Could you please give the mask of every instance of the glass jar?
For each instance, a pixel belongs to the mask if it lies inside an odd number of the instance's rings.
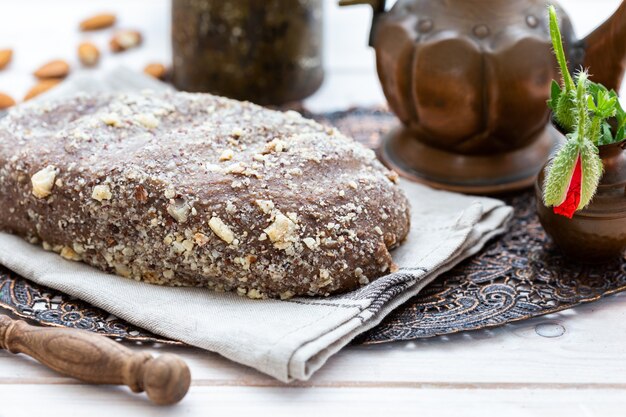
[[[176,87],[184,91],[207,92],[266,105],[278,105],[306,98],[319,88],[323,79],[322,52],[322,28],[323,0],[172,0],[173,80]]]

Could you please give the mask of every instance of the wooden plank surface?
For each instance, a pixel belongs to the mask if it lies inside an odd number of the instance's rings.
[[[619,295],[565,312],[495,329],[420,341],[373,346],[350,346],[331,359],[327,365],[309,381],[286,386],[257,372],[228,361],[215,354],[188,348],[147,348],[154,354],[169,352],[182,355],[191,366],[194,382],[188,398],[176,408],[154,408],[143,396],[136,396],[121,388],[87,386],[49,371],[31,360],[0,351],[0,417],[37,414],[70,416],[205,415],[341,415],[432,414],[438,416],[623,416],[626,409],[626,296]],[[149,60],[168,62],[170,53],[168,39],[168,0],[129,0],[112,3],[104,0],[23,0],[1,3],[0,48],[16,44],[16,60],[9,71],[0,72],[0,89],[20,97],[32,82],[31,71],[46,59],[71,54],[78,39],[74,26],[81,17],[102,10],[119,10],[122,26],[143,28],[149,40],[144,48],[107,62],[106,66],[125,65],[139,70]],[[370,14],[366,7],[343,11],[328,0],[326,11],[326,49],[327,77],[323,88],[307,102],[313,110],[345,108],[353,104],[379,104],[384,100],[373,68],[373,53],[365,46]],[[587,0],[563,0],[562,4],[571,12],[579,33],[585,33],[596,25],[617,6],[619,0],[594,0],[593,5]]]
[[[231,387],[199,387],[192,392],[185,402],[173,407],[157,408],[146,402],[121,396],[114,388],[98,389],[86,386],[50,386],[43,390],[37,389],[34,402],[32,393],[15,386],[3,387],[0,396],[3,401],[1,416],[27,416],[40,413],[48,416],[83,417],[138,416],[142,415],[157,416],[257,416],[261,415],[282,416],[320,416],[324,415],[341,416],[408,416],[431,415],[439,417],[481,417],[492,415],[511,417],[600,416],[607,417],[624,415],[615,411],[623,407],[623,391],[614,390],[540,389],[501,389],[489,390],[465,388],[461,389],[403,388],[386,389],[354,388],[253,388]],[[64,404],[59,400],[68,397],[72,400]],[[11,397],[10,403],[3,400]]]
[[[176,414],[199,415],[202,410],[229,410],[229,415],[243,415],[255,410],[259,412],[288,413],[309,411],[310,415],[325,412],[339,413],[348,406],[364,415],[373,415],[383,409],[396,412],[418,410],[444,416],[463,411],[473,415],[493,415],[505,411],[510,415],[580,415],[599,416],[622,415],[626,404],[626,334],[623,324],[626,320],[626,295],[617,295],[598,302],[545,318],[540,318],[496,329],[421,341],[372,346],[351,346],[341,352],[309,381],[286,386],[257,372],[232,363],[214,354],[188,348],[149,348],[153,354],[168,352],[181,354],[191,366],[194,382],[188,398],[176,409]],[[72,404],[72,412],[132,415],[141,410],[157,415],[152,405],[124,389],[105,387],[83,386],[72,379],[61,377],[28,359],[0,352],[0,416],[13,415],[9,410],[18,410],[21,402],[34,395],[41,401],[49,395],[54,404]],[[565,331],[559,338],[539,335],[544,324],[561,325]],[[546,336],[558,334],[549,327]]]

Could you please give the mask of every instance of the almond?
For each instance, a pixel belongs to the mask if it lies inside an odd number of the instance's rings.
[[[140,45],[142,41],[142,37],[140,32],[131,30],[122,30],[115,33],[110,41],[110,47],[113,52],[120,52],[136,47]]]
[[[12,58],[13,51],[10,49],[0,49],[0,70],[4,69],[10,62]]]
[[[101,13],[88,18],[84,20],[80,23],[80,30],[85,31],[90,31],[104,29],[110,27],[114,25],[116,21],[116,16],[112,14],[105,13]]]
[[[92,43],[88,42],[84,42],[79,45],[78,50],[78,57],[81,63],[85,66],[90,67],[94,66],[98,63],[100,56],[100,52],[98,48]]]
[[[47,80],[43,80],[41,81],[28,91],[24,98],[25,101],[29,100],[49,90],[61,82],[59,79],[49,79]]]
[[[0,110],[4,110],[16,104],[13,98],[6,94],[0,92]]]
[[[56,79],[65,78],[69,73],[70,68],[68,63],[62,60],[54,60],[45,64],[35,71],[34,74],[37,78],[42,79]]]
[[[153,77],[160,80],[164,80],[166,76],[167,72],[165,66],[159,63],[150,63],[145,67],[143,71],[144,73]]]

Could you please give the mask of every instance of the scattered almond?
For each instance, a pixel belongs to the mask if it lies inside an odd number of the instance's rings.
[[[63,60],[54,60],[45,64],[35,71],[34,74],[37,78],[42,79],[58,79],[65,78],[69,73],[70,68],[68,63]]]
[[[156,79],[163,80],[165,79],[167,72],[165,66],[159,63],[150,63],[145,67],[143,71],[144,73],[153,77]]]
[[[80,30],[85,31],[90,31],[108,28],[114,25],[116,21],[116,16],[112,14],[103,13],[95,15],[84,20],[80,24]]]
[[[131,30],[121,30],[114,34],[110,41],[110,47],[113,52],[120,52],[136,47],[140,45],[142,41],[142,37],[140,32]]]
[[[98,48],[92,43],[88,42],[84,42],[79,45],[78,50],[78,57],[81,63],[85,66],[90,67],[94,66],[98,63],[100,56],[100,52]]]
[[[61,82],[59,79],[49,79],[47,80],[43,80],[41,81],[28,91],[24,98],[25,101],[29,100],[49,90]]]
[[[0,49],[0,70],[4,69],[11,61],[13,52],[11,49]]]
[[[16,104],[13,98],[6,94],[0,92],[0,110],[4,110]]]

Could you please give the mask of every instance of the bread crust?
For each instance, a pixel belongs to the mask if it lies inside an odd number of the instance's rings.
[[[386,274],[395,267],[388,251],[402,242],[409,231],[409,203],[396,183],[397,175],[382,166],[371,151],[336,131],[291,112],[283,113],[207,94],[173,93],[145,93],[116,95],[82,95],[62,100],[18,106],[0,121],[0,229],[25,237],[70,260],[81,261],[100,269],[153,284],[206,287],[235,292],[252,298],[326,295],[350,290]]]

